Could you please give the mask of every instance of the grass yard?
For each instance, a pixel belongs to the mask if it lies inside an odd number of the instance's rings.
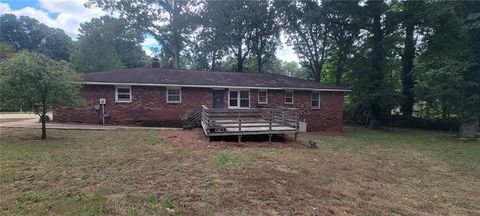
[[[306,141],[312,139],[318,143],[318,149],[262,148],[197,148],[168,145],[157,131],[128,130],[122,131],[93,131],[49,130],[50,141],[37,140],[40,130],[30,129],[1,129],[0,137],[0,215],[20,214],[51,215],[143,215],[147,214],[170,215],[330,215],[480,215],[480,142],[459,142],[452,134],[416,130],[394,129],[375,131],[359,128],[346,128],[346,136],[332,136],[305,134],[300,138]]]

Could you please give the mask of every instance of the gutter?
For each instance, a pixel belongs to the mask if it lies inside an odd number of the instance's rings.
[[[321,91],[342,92],[351,92],[351,90],[343,89],[339,89],[317,88],[312,88],[278,87],[262,87],[240,86],[228,86],[206,85],[199,85],[177,84],[165,84],[143,83],[125,83],[103,82],[93,82],[85,81],[87,82],[82,82],[82,84],[87,85],[99,85],[130,86],[150,86],[173,87],[183,87],[206,88],[217,88],[240,89],[242,88],[247,89],[255,89],[278,90],[298,90],[317,91]]]

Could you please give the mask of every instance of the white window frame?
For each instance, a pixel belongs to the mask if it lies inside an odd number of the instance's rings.
[[[268,104],[268,90],[258,90],[258,104]],[[260,92],[265,92],[265,102],[260,101]]]
[[[292,90],[285,90],[284,99],[285,104],[293,104],[294,102],[294,91]],[[292,94],[292,100],[291,102],[287,102],[287,92],[291,92]]]
[[[118,103],[128,103],[132,102],[132,96],[133,98],[132,90],[131,86],[115,86],[115,102]],[[129,96],[130,96],[128,101],[126,100],[119,100],[118,95],[118,91],[119,87],[121,89],[129,89]]]
[[[310,105],[312,109],[320,109],[321,105],[321,92],[319,91],[312,91],[311,96],[311,98]],[[313,94],[315,94],[318,93],[318,106],[314,106],[312,105],[313,99]]]
[[[182,102],[182,92],[181,87],[167,87],[166,92],[166,102],[169,103],[175,103],[177,104]],[[170,101],[169,98],[169,90],[178,90],[179,92],[179,101]]]
[[[249,109],[251,104],[250,97],[250,89],[229,89],[228,92],[228,108],[243,109]],[[248,103],[249,101],[248,107],[240,107],[241,99],[241,93],[239,93],[243,91],[247,91],[248,93]],[[237,92],[237,105],[235,106],[230,106],[230,94],[232,91]]]

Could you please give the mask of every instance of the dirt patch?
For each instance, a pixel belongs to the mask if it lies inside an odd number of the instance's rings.
[[[200,128],[196,128],[192,130],[164,130],[159,133],[164,137],[167,144],[178,146],[186,146],[196,148],[224,148],[235,147],[246,148],[257,147],[280,148],[306,148],[306,144],[299,140],[295,141],[293,135],[286,134],[283,136],[277,135],[272,137],[272,143],[269,143],[267,135],[255,135],[243,136],[241,144],[238,141],[238,136],[212,137],[212,141],[208,141],[208,139]]]

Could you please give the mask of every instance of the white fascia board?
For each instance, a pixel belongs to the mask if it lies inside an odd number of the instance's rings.
[[[323,89],[311,88],[307,88],[275,87],[259,87],[237,86],[227,86],[205,85],[197,85],[175,84],[164,84],[142,83],[123,83],[101,82],[90,82],[86,81],[88,82],[82,82],[82,84],[87,85],[114,85],[119,86],[117,85],[132,86],[151,86],[174,87],[186,87],[207,88],[211,88],[222,89],[220,88],[226,89],[224,88],[231,89],[256,89],[279,90],[296,90],[317,91],[321,91],[344,92],[351,92],[351,90],[339,89]]]

